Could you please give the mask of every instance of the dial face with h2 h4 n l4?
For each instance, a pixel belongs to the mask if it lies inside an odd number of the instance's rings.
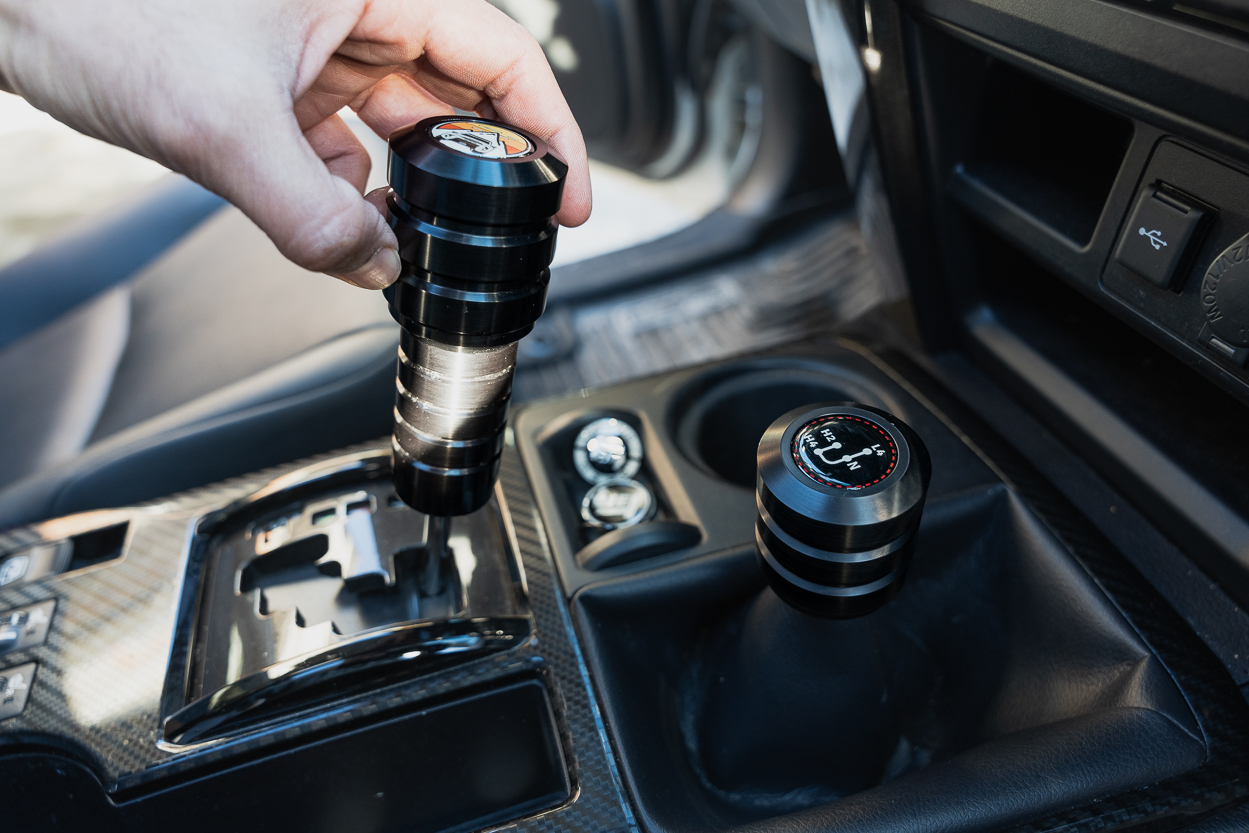
[[[866,418],[850,414],[832,414],[815,418],[796,432],[791,451],[795,463],[804,474],[822,485],[851,490],[863,489],[881,482],[893,472],[898,463],[898,449],[891,435],[885,428]]]

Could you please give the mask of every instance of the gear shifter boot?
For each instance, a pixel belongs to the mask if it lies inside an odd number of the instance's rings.
[[[885,780],[900,739],[897,705],[890,691],[890,674],[899,657],[873,617],[833,622],[805,615],[766,591],[735,614],[716,640],[703,648],[691,676],[687,737],[693,731],[705,780],[732,794],[737,802],[792,800],[793,807],[752,808],[782,811],[823,803],[875,786]]]

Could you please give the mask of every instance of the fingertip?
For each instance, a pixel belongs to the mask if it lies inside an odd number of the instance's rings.
[[[331,275],[334,277],[364,289],[379,290],[388,287],[398,279],[401,268],[400,259],[395,249],[384,247],[376,252],[365,265],[349,272]]]
[[[390,215],[386,200],[391,190],[388,185],[373,190],[364,195],[364,200],[375,208],[384,219],[388,220]]]
[[[592,211],[592,194],[588,184],[588,175],[584,184],[575,180],[568,183],[557,219],[562,226],[569,227],[580,226],[588,220]]]
[[[567,214],[567,222],[561,215],[561,222],[569,226],[578,226],[586,222],[591,215],[593,202],[591,177],[584,145],[580,143],[580,132],[577,131],[578,146],[575,161],[572,165],[566,187],[564,202],[560,214]]]
[[[588,208],[563,208],[557,215],[557,219],[560,225],[567,228],[577,227],[583,224],[589,219],[590,211]]]

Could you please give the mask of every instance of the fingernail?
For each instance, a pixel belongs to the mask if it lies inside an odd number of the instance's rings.
[[[341,279],[366,289],[381,289],[390,285],[398,278],[401,266],[399,257],[395,249],[383,248],[377,251],[365,265],[351,272],[338,275]]]

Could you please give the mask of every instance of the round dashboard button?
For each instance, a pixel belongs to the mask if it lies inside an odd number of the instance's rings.
[[[1231,245],[1214,260],[1204,273],[1201,285],[1201,299],[1209,329],[1221,340],[1234,347],[1249,347],[1249,233]]]
[[[649,519],[655,511],[654,497],[646,486],[634,480],[618,478],[599,482],[590,489],[583,499],[581,507],[582,518],[589,525],[607,530],[630,527]]]
[[[635,476],[640,468],[643,456],[643,446],[637,431],[624,420],[608,417],[598,419],[586,425],[579,433],[573,443],[573,461],[578,474],[587,482],[592,484],[615,478],[629,479]]]

